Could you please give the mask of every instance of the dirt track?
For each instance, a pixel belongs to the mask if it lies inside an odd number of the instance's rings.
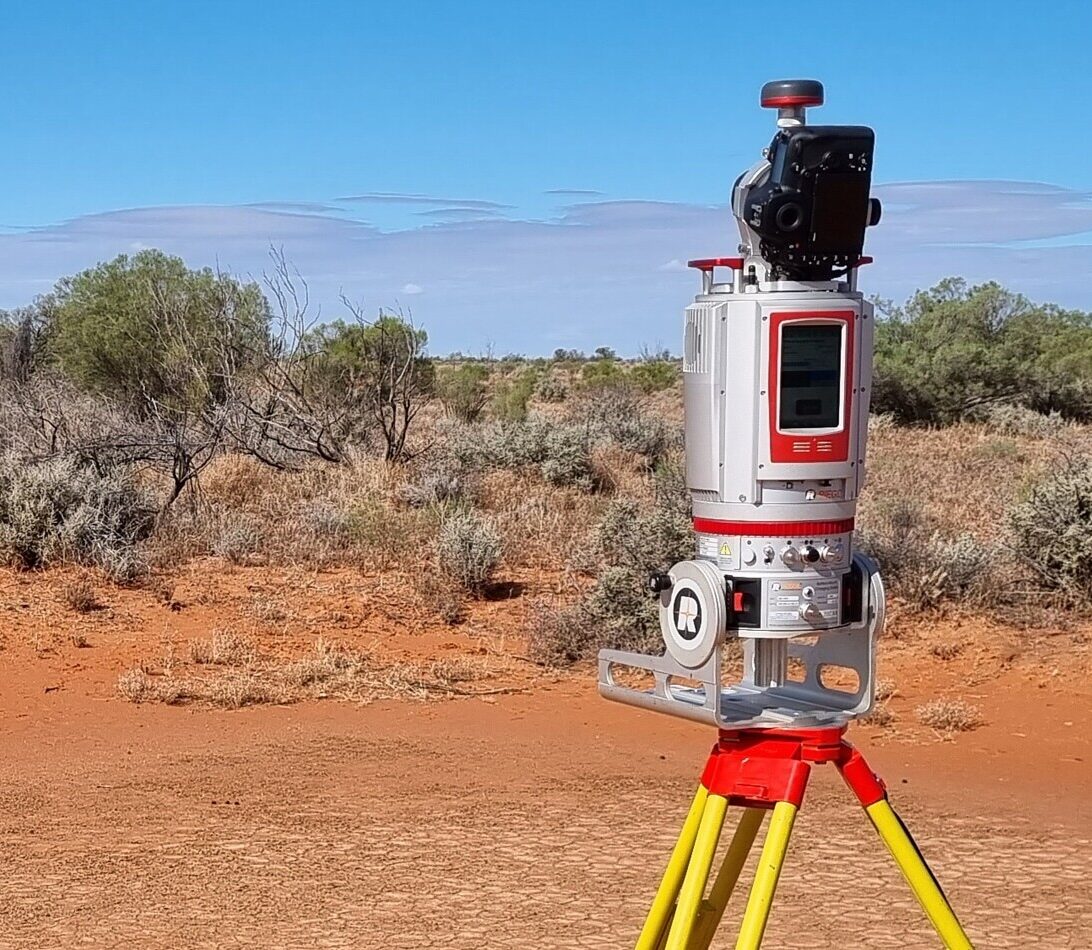
[[[704,729],[600,702],[583,683],[576,681],[494,701],[462,700],[424,705],[393,702],[364,707],[334,702],[227,712],[132,706],[103,697],[40,693],[32,682],[8,694],[7,711],[21,692],[25,711],[0,725],[0,947],[630,947],[711,738]],[[955,743],[885,743],[871,753],[979,947],[1092,947],[1092,895],[1088,888],[1092,820],[1083,813],[1087,742],[1041,743],[1025,753],[998,746],[1002,729],[961,736]],[[767,936],[767,947],[931,947],[937,945],[879,842],[834,775],[818,772],[802,814]],[[1073,723],[1071,736],[1088,736],[1088,701],[1055,697],[1052,714]],[[733,943],[726,925],[717,945]]]

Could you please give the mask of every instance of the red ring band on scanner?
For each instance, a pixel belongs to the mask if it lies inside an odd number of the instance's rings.
[[[795,537],[840,534],[854,530],[855,518],[825,521],[799,521],[753,522],[731,521],[694,517],[693,522],[694,530],[699,533],[724,535],[757,536],[786,536]]]
[[[822,97],[809,95],[787,95],[785,96],[775,96],[763,99],[761,100],[761,107],[787,107],[817,105],[822,105],[823,101]]]

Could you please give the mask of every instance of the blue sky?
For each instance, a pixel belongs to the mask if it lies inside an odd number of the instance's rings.
[[[889,211],[868,242],[877,262],[863,282],[867,290],[898,298],[949,273],[1001,281],[1036,298],[1092,309],[1092,166],[1086,104],[1092,100],[1092,11],[1083,3],[860,3],[498,3],[240,2],[19,4],[5,0],[0,121],[0,306],[15,306],[48,289],[58,276],[149,245],[243,274],[260,275],[270,243],[281,245],[307,278],[324,317],[338,316],[340,291],[376,307],[400,304],[429,330],[436,350],[550,351],[557,346],[675,346],[680,312],[697,284],[680,263],[689,257],[731,253],[737,238],[725,203],[732,183],[772,134],[772,115],[757,107],[757,89],[766,79],[800,75],[824,80],[828,103],[811,120],[871,124],[877,131],[875,189]]]

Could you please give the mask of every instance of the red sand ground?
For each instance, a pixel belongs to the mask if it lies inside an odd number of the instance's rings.
[[[232,710],[128,704],[114,694],[117,675],[139,659],[228,623],[244,625],[264,646],[290,653],[322,633],[402,658],[447,652],[492,657],[518,652],[519,601],[475,605],[468,622],[452,631],[405,612],[388,586],[350,574],[312,576],[257,569],[229,571],[206,562],[178,579],[174,609],[148,592],[98,589],[108,609],[81,616],[63,607],[59,591],[70,575],[0,574],[0,947],[631,947],[713,736],[703,727],[604,702],[595,695],[590,672],[551,677],[515,660],[499,660],[492,682],[521,690],[511,695],[421,703],[395,699],[366,705],[335,700]],[[886,644],[880,674],[897,682],[894,728],[855,726],[851,734],[881,773],[978,947],[1092,947],[1092,809],[1088,809],[1092,719],[1085,638],[1070,631],[1025,650],[1022,634],[980,623],[903,624],[901,638]],[[874,833],[832,770],[818,770],[801,814],[766,939],[769,948],[930,947],[938,945]],[[946,740],[914,722],[914,707],[937,694],[976,702],[988,724]],[[275,621],[250,619],[255,597],[280,597],[286,607]],[[929,643],[959,641],[965,650],[948,663],[929,654]],[[727,919],[716,946],[731,946],[735,939]],[[88,648],[75,647],[72,632],[86,636]]]

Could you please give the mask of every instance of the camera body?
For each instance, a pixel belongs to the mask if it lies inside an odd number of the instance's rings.
[[[829,280],[835,271],[855,266],[862,253],[866,226],[878,222],[878,205],[869,196],[875,133],[870,128],[855,126],[799,126],[780,129],[767,150],[769,171],[763,180],[748,187],[741,197],[741,220],[758,239],[757,251],[770,264],[774,277],[806,281]]]

